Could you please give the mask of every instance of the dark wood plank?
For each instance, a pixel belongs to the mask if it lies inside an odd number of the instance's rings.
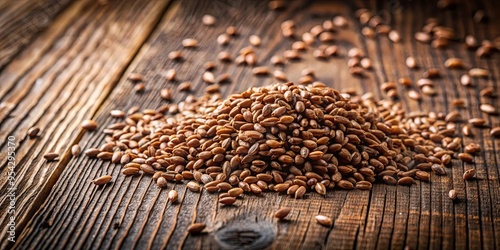
[[[463,138],[463,144],[478,140],[484,148],[473,164],[466,164],[454,159],[447,176],[432,175],[430,183],[418,182],[410,187],[375,184],[370,192],[337,190],[327,194],[326,198],[311,193],[304,199],[296,200],[287,196],[269,193],[260,196],[246,195],[233,206],[225,207],[217,203],[216,195],[205,192],[198,194],[187,191],[184,184],[169,184],[169,188],[179,191],[180,204],[172,204],[166,200],[167,191],[158,188],[149,176],[126,178],[120,174],[120,166],[101,162],[82,156],[70,159],[43,205],[33,218],[20,239],[19,248],[133,248],[174,249],[218,249],[229,242],[216,242],[217,233],[224,230],[260,232],[274,240],[270,243],[256,243],[255,248],[289,249],[346,248],[374,249],[403,248],[407,246],[411,249],[498,248],[499,224],[499,157],[497,151],[500,141],[490,137],[487,130],[476,129],[474,139]],[[373,60],[374,68],[365,78],[355,78],[348,74],[344,56],[317,62],[308,50],[301,61],[290,63],[283,67],[271,67],[285,70],[290,80],[297,81],[304,67],[316,68],[318,80],[338,89],[354,88],[360,93],[369,91],[380,97],[385,97],[378,87],[384,82],[397,81],[399,77],[409,77],[415,84],[425,70],[432,67],[439,68],[444,77],[435,81],[439,95],[432,97],[424,96],[421,102],[410,100],[406,95],[407,90],[401,87],[398,91],[403,107],[408,111],[446,112],[452,110],[451,101],[456,98],[466,98],[471,109],[459,110],[465,119],[472,116],[484,116],[477,107],[478,101],[487,101],[499,106],[498,99],[479,98],[479,89],[469,89],[459,85],[458,80],[465,70],[449,70],[443,67],[444,60],[453,56],[464,58],[467,64],[492,69],[492,76],[486,80],[474,80],[481,86],[499,86],[498,52],[490,59],[478,59],[457,44],[446,50],[436,50],[413,39],[414,32],[421,29],[428,17],[437,17],[440,22],[455,29],[459,38],[471,33],[478,37],[491,39],[498,34],[493,25],[499,19],[492,14],[498,9],[498,3],[468,3],[459,6],[464,9],[436,10],[435,4],[408,1],[402,3],[402,13],[393,12],[390,24],[401,32],[403,40],[395,45],[385,37],[366,39],[360,34],[361,27],[352,14],[355,5],[327,1],[309,2],[294,1],[282,12],[267,11],[266,2],[236,1],[177,1],[172,4],[148,42],[140,51],[125,73],[138,72],[145,75],[146,92],[140,94],[134,93],[134,85],[122,77],[109,97],[93,117],[102,125],[97,132],[75,136],[75,141],[85,148],[96,147],[104,142],[102,128],[118,120],[108,116],[111,109],[157,108],[166,103],[158,95],[160,89],[168,87],[175,91],[175,102],[186,99],[187,93],[179,93],[174,89],[179,82],[192,81],[195,90],[192,94],[200,94],[206,86],[200,79],[203,62],[215,59],[218,51],[227,50],[234,54],[248,44],[248,35],[257,34],[263,39],[263,45],[256,49],[260,65],[269,65],[269,59],[273,54],[283,52],[293,41],[281,38],[278,24],[287,19],[298,21],[298,34],[340,13],[350,16],[350,30],[339,32],[338,41],[345,47],[358,46]],[[221,86],[223,95],[272,82],[271,78],[251,76],[251,67],[218,63],[215,74],[230,73],[234,82]],[[456,17],[488,5],[492,23],[482,26],[472,25],[470,18],[456,23]],[[182,62],[173,62],[165,57],[168,52],[181,49],[181,39],[192,36],[200,41],[200,48],[193,50],[182,50],[187,58]],[[215,39],[229,24],[238,27],[241,34],[226,47],[217,46]],[[88,181],[105,174],[113,175],[113,183],[103,188],[94,187]],[[208,234],[190,235],[185,230],[193,222],[207,223]],[[279,222],[271,216],[280,206],[289,206],[293,209],[287,221]],[[355,3],[382,13],[391,9],[392,5],[382,2]],[[200,25],[201,16],[208,13],[217,16],[219,21],[215,28]],[[335,222],[331,228],[320,226],[313,217],[318,214],[330,216]],[[407,55],[416,57],[421,67],[411,71],[403,64]],[[479,180],[463,181],[462,174],[468,168],[476,168]],[[163,73],[171,67],[177,69],[178,81],[166,82]],[[457,190],[459,197],[458,202],[453,202],[446,196],[451,187]],[[499,125],[498,117],[488,116],[489,124]],[[227,245],[235,249],[239,245]]]
[[[15,136],[17,165],[15,169],[16,175],[16,231],[18,236],[34,213],[44,201],[69,159],[69,149],[85,132],[78,127],[81,121],[92,115],[106,97],[162,15],[168,1],[136,2],[117,2],[102,5],[94,1],[78,1],[57,19],[57,22],[52,25],[6,67],[0,76],[2,84],[0,95],[1,104],[0,115],[1,137]],[[2,175],[0,211],[2,230],[6,230],[9,204],[7,193],[8,186],[7,175]],[[3,172],[7,167],[7,140],[1,142],[0,165]],[[42,156],[51,150],[61,154],[59,162],[46,162]],[[40,137],[32,140],[27,138],[26,131],[33,126],[41,128]],[[8,243],[5,236],[2,240],[3,247]],[[134,20],[141,19],[141,23]]]
[[[67,8],[73,2],[68,0],[38,0],[36,1],[3,1],[0,4],[0,23],[2,24],[0,27],[0,72],[15,56],[19,52],[35,38],[38,33],[48,27],[53,22],[57,15]]]

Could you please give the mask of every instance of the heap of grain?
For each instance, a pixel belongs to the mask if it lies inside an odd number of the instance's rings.
[[[160,187],[166,187],[168,182],[188,180],[187,187],[192,191],[201,191],[201,183],[208,192],[230,191],[225,197],[230,205],[234,197],[244,192],[259,194],[266,190],[285,192],[300,199],[308,189],[323,195],[330,189],[337,187],[343,189],[371,189],[372,183],[379,179],[388,184],[408,185],[413,183],[415,177],[424,181],[430,179],[427,171],[431,170],[439,174],[447,174],[443,166],[449,163],[454,153],[460,146],[460,138],[453,138],[455,128],[446,122],[443,114],[407,114],[390,100],[376,101],[371,94],[355,99],[348,99],[338,91],[317,82],[306,86],[287,83],[260,87],[255,87],[221,100],[215,95],[207,95],[199,99],[183,102],[177,115],[165,116],[160,112],[148,110],[131,114],[122,122],[110,125],[104,132],[108,135],[107,144],[99,149],[88,149],[86,155],[122,163],[124,175],[151,174]],[[463,159],[473,158],[465,153]]]

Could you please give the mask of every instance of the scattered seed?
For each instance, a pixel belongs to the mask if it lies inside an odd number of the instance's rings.
[[[222,34],[217,37],[217,43],[220,45],[225,45],[229,44],[229,43],[231,39],[229,35],[225,33]]]
[[[71,148],[71,152],[73,156],[78,156],[80,154],[81,150],[80,146],[77,144],[73,145]]]
[[[280,219],[280,220],[283,219],[290,213],[291,209],[290,207],[281,207],[274,215],[274,217]]]
[[[413,69],[417,68],[418,67],[416,61],[414,57],[407,57],[406,62],[407,67]]]
[[[134,82],[137,82],[144,81],[144,76],[142,74],[136,73],[130,73],[128,77],[128,79]]]
[[[453,69],[460,69],[464,67],[464,65],[462,59],[456,58],[448,58],[444,63],[445,67]]]
[[[182,41],[182,46],[186,48],[194,48],[198,47],[198,41],[196,39],[188,38],[183,40]]]
[[[485,69],[479,68],[473,68],[469,70],[469,74],[471,77],[480,78],[487,78],[489,74],[489,71]]]
[[[476,171],[473,169],[468,169],[470,170],[466,170],[463,175],[463,179],[465,180],[469,180],[473,178],[474,178]]]
[[[400,36],[398,32],[394,30],[392,30],[388,33],[388,37],[392,42],[397,43],[401,40]]]
[[[457,196],[457,194],[455,190],[453,189],[451,189],[448,193],[448,197],[452,200],[456,200]]]
[[[171,203],[177,203],[178,199],[178,192],[175,190],[170,190],[168,194],[168,198]]]
[[[81,123],[81,127],[89,131],[92,131],[96,129],[98,125],[97,124],[95,121],[91,120],[86,120]]]
[[[188,228],[189,229],[187,229],[189,233],[194,234],[200,233],[206,228],[206,224],[202,223],[193,223],[195,224],[191,224]]]
[[[249,40],[250,44],[256,47],[260,46],[261,42],[261,38],[259,36],[255,35],[251,35],[249,38]]]
[[[491,136],[496,137],[498,137],[496,138],[500,137],[500,127],[493,127],[495,128],[491,128],[490,133]]]
[[[158,186],[159,187],[163,189],[167,188],[167,184],[168,184],[166,179],[163,177],[159,177],[156,182]]]
[[[205,14],[207,15],[203,15],[202,19],[202,23],[207,26],[213,26],[215,25],[217,21],[215,17],[211,15]]]
[[[481,103],[480,108],[481,111],[490,115],[493,115],[498,114],[498,113],[496,109],[493,105],[489,104],[482,104]]]
[[[165,78],[169,81],[175,81],[176,77],[176,73],[177,74],[175,69],[168,69],[165,74]]]
[[[172,60],[179,61],[183,59],[183,55],[181,51],[171,51],[173,52],[169,52],[168,57],[168,58]]]
[[[231,36],[235,36],[239,34],[238,33],[237,28],[233,26],[230,26],[226,28],[226,33]]]
[[[328,217],[323,215],[319,215],[315,216],[316,221],[320,224],[324,226],[329,227],[333,224],[332,220]]]
[[[270,74],[270,71],[268,67],[264,66],[258,66],[260,67],[256,67],[252,69],[252,73],[255,75],[259,75],[258,76],[262,75],[266,75]]]
[[[92,182],[96,185],[102,185],[106,184],[110,182],[112,178],[113,177],[109,175],[105,175],[100,177],[99,177],[93,180]]]
[[[32,139],[38,136],[38,134],[40,131],[41,130],[37,127],[33,127],[29,129],[27,134],[30,139]]]
[[[202,74],[202,80],[207,83],[210,84],[214,84],[215,82],[215,77],[213,73],[209,71],[207,71]]]
[[[53,152],[48,152],[50,153],[46,153],[43,157],[48,161],[52,161],[56,160],[57,157],[58,159],[59,155],[60,154]]]

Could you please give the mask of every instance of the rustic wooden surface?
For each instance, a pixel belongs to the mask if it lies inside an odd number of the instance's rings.
[[[17,240],[15,247],[23,249],[53,249],[152,248],[156,249],[237,248],[248,238],[256,239],[247,248],[302,249],[324,248],[399,249],[408,246],[412,249],[435,248],[452,249],[477,248],[500,249],[500,154],[500,140],[491,138],[485,130],[474,129],[475,139],[464,138],[464,143],[476,141],[484,148],[472,164],[464,164],[457,160],[447,170],[448,176],[432,175],[430,183],[418,182],[410,187],[375,185],[372,191],[333,191],[324,198],[312,193],[300,200],[267,192],[260,197],[248,195],[231,207],[220,207],[213,194],[188,192],[184,185],[168,185],[178,191],[182,202],[175,205],[166,201],[167,191],[158,189],[149,176],[126,178],[120,174],[120,166],[83,157],[71,157],[68,148],[76,142],[83,148],[95,147],[104,143],[103,128],[114,121],[108,114],[111,109],[156,108],[165,103],[158,94],[161,88],[176,86],[181,81],[193,81],[195,95],[202,92],[206,85],[201,81],[202,65],[206,60],[215,60],[218,51],[227,50],[234,53],[248,45],[248,35],[259,34],[264,44],[256,50],[260,65],[269,65],[269,57],[288,49],[292,41],[280,38],[279,23],[291,18],[299,24],[298,31],[302,32],[339,13],[350,17],[350,29],[339,33],[339,42],[343,47],[358,46],[374,61],[374,69],[364,78],[355,78],[348,74],[344,57],[320,61],[314,59],[309,51],[302,60],[286,65],[283,69],[292,81],[296,81],[304,67],[316,68],[318,79],[337,89],[354,88],[361,92],[371,91],[380,97],[379,84],[406,76],[416,81],[426,68],[439,67],[445,76],[438,80],[437,96],[417,102],[406,97],[405,90],[400,88],[399,93],[406,110],[451,111],[451,99],[465,98],[470,109],[459,110],[464,117],[485,117],[491,125],[500,126],[499,116],[486,116],[479,111],[477,103],[487,102],[499,107],[498,98],[486,100],[479,96],[479,88],[465,88],[457,83],[464,70],[446,70],[442,63],[449,57],[462,57],[469,66],[488,68],[492,74],[487,80],[473,80],[481,87],[494,86],[498,92],[500,73],[498,52],[489,59],[479,59],[458,43],[445,50],[436,50],[413,40],[413,33],[421,28],[427,17],[437,17],[442,23],[455,29],[458,38],[470,33],[481,39],[493,39],[500,35],[499,1],[461,1],[456,9],[441,11],[423,1],[400,1],[401,13],[392,9],[397,6],[384,1],[351,3],[292,1],[284,11],[267,11],[267,1],[100,1],[82,0],[69,4],[57,0],[61,10],[50,14],[46,24],[26,33],[24,43],[0,43],[0,137],[15,136],[17,145]],[[351,13],[357,6],[368,7],[381,14],[392,13],[389,23],[401,33],[403,42],[395,45],[385,37],[366,39],[360,34],[360,26]],[[251,67],[219,63],[214,74],[231,73],[233,83],[222,85],[223,94],[274,82],[271,78],[251,76]],[[27,25],[27,19],[43,10],[20,1],[13,4],[0,3],[1,19],[14,20],[0,28],[0,38]],[[183,62],[174,62],[165,57],[169,51],[181,49],[180,41],[188,36],[200,40],[200,48],[193,50],[184,50],[186,58]],[[6,235],[8,201],[6,175],[1,175],[0,212],[2,235]],[[238,27],[241,34],[226,47],[219,46],[214,40],[229,24]],[[125,78],[129,72],[141,72],[146,77],[144,94],[135,93],[133,84]],[[212,233],[194,236],[186,234],[186,228],[193,222],[205,222]],[[85,133],[79,129],[79,122],[91,117],[101,125],[98,132]],[[289,206],[294,209],[286,222],[278,222],[271,216],[281,206]],[[475,24],[470,17],[476,9],[485,9],[490,18],[489,24]],[[88,182],[103,174],[111,174],[114,182],[101,189]],[[319,213],[333,217],[335,223],[331,228],[321,227],[313,218]],[[199,22],[204,13],[220,17],[216,27],[205,27]],[[3,173],[7,166],[7,140],[1,142],[0,165]],[[421,67],[415,71],[407,69],[403,61],[410,55],[416,57]],[[461,177],[465,169],[476,168],[478,180],[464,182]],[[41,137],[30,141],[25,134],[32,125],[42,128]],[[61,153],[60,161],[48,163],[41,156],[50,150]],[[178,82],[167,82],[163,74],[170,68],[178,69]],[[459,200],[454,203],[446,197],[450,188],[457,189]],[[13,246],[2,236],[2,249]],[[186,97],[185,93],[175,94],[177,102]],[[46,0],[35,6],[49,6],[52,1]]]

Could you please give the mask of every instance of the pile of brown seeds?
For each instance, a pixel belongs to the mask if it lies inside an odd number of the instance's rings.
[[[334,188],[369,190],[377,179],[391,185],[412,185],[415,179],[429,181],[429,170],[441,175],[447,174],[445,168],[454,156],[468,163],[473,160],[472,154],[478,152],[476,145],[470,145],[468,152],[457,154],[461,146],[461,139],[455,136],[457,131],[454,123],[446,120],[446,114],[424,113],[406,114],[399,105],[390,100],[377,101],[369,94],[349,100],[340,92],[317,82],[307,85],[295,85],[291,82],[251,88],[222,100],[215,95],[208,95],[183,103],[175,116],[168,116],[154,110],[134,111],[121,122],[112,124],[105,129],[107,143],[100,148],[92,148],[85,151],[85,155],[122,164],[122,174],[129,176],[141,174],[152,175],[159,187],[166,188],[169,182],[187,182],[187,189],[199,193],[203,188],[209,192],[221,192],[220,203],[231,206],[243,192],[258,194],[268,190],[285,193],[300,199],[308,191],[314,191],[321,195]]]

